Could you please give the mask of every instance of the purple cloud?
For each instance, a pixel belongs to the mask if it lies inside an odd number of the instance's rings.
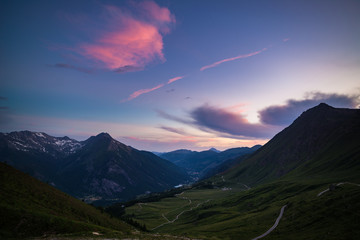
[[[143,67],[138,67],[129,65],[125,65],[127,66],[120,67],[115,70],[114,71],[114,72],[119,73],[121,73],[134,72],[143,70]]]
[[[194,121],[194,124],[201,128],[202,130],[206,130],[210,132],[216,132],[228,134],[239,137],[268,138],[273,136],[279,130],[275,127],[264,124],[258,124],[250,123],[243,115],[231,112],[225,109],[217,108],[207,104],[193,110],[190,114]]]
[[[240,139],[245,138],[254,138],[267,139],[272,137],[285,126],[290,124],[304,111],[310,108],[314,107],[323,102],[335,107],[346,108],[351,108],[358,107],[360,102],[360,95],[328,94],[317,92],[307,93],[307,96],[302,100],[288,100],[286,104],[281,106],[270,106],[260,111],[259,114],[261,122],[259,123],[251,123],[246,119],[244,115],[230,111],[228,109],[215,107],[208,104],[195,108],[189,113],[190,119],[186,119],[175,116],[159,110],[156,111],[160,117],[195,127],[203,131],[216,134],[221,137],[236,138]]]
[[[357,107],[360,101],[360,96],[358,95],[332,94],[327,94],[319,92],[313,92],[306,95],[305,99],[301,100],[296,100],[288,99],[285,105],[276,105],[270,106],[260,111],[259,112],[259,116],[262,123],[274,125],[284,126],[292,123],[301,113],[310,108],[314,107],[323,102],[334,107],[343,108],[353,108]]]

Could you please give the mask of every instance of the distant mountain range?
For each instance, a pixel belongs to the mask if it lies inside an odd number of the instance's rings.
[[[233,166],[231,165],[235,163],[235,159],[252,153],[261,147],[260,145],[256,145],[250,148],[246,147],[233,148],[223,151],[222,152],[214,148],[204,151],[199,152],[183,149],[177,150],[170,152],[164,153],[160,153],[159,156],[170,161],[180,167],[184,168],[193,178],[197,179],[202,178],[206,176],[208,177],[214,174],[219,172],[225,168],[220,165],[227,163],[227,167]]]
[[[0,159],[16,168],[56,187],[76,197],[91,201],[97,200],[108,201],[121,201],[128,200],[146,192],[163,191],[181,183],[185,183],[190,179],[185,171],[170,162],[159,157],[149,152],[136,150],[115,140],[107,133],[102,133],[83,141],[78,141],[65,137],[55,137],[42,133],[23,131],[4,134],[0,132]]]

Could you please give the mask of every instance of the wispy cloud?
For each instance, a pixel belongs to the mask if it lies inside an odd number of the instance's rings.
[[[200,71],[203,71],[207,69],[215,67],[225,62],[233,61],[239,59],[247,58],[261,53],[267,50],[269,48],[263,48],[263,49],[258,51],[249,53],[247,54],[241,55],[234,57],[221,60],[209,65],[204,66],[200,68]]]
[[[167,113],[161,110],[157,110],[159,109],[155,110],[160,117],[170,120],[186,124],[193,124],[193,121],[185,119],[178,117],[175,116]]]
[[[308,109],[316,106],[321,103],[326,103],[334,107],[345,108],[353,108],[357,107],[360,103],[360,95],[331,94],[329,94],[318,92],[311,92],[306,94],[304,99],[298,100],[291,99],[287,100],[284,105],[276,105],[270,106],[260,111],[259,112],[260,121],[267,124],[285,126],[292,123],[302,112]]]
[[[157,86],[149,89],[141,89],[134,92],[129,96],[130,97],[122,101],[123,102],[129,101],[143,94],[151,92],[160,88],[164,86],[164,84],[161,84]]]
[[[176,81],[184,78],[184,76],[177,76],[179,77],[175,77],[168,80],[167,84],[168,84],[172,83]]]
[[[127,66],[119,67],[119,68],[114,70],[114,72],[120,73],[133,72],[139,71],[143,70],[143,67],[129,66],[128,64]]]
[[[58,63],[53,65],[47,65],[51,67],[62,68],[74,70],[81,72],[90,74],[94,72],[94,70],[84,68],[75,66],[73,65],[62,63]]]
[[[178,76],[180,77],[176,77],[169,79],[167,83],[161,84],[153,88],[149,89],[141,89],[136,91],[129,96],[130,97],[122,101],[123,102],[129,101],[143,94],[151,92],[160,88],[168,84],[170,84],[174,82],[183,78],[185,77],[183,76]],[[166,91],[169,92],[174,91],[174,89],[173,89]]]
[[[106,5],[101,7],[102,15],[92,17],[98,20],[93,28],[96,29],[93,33],[94,38],[86,42],[80,44],[75,48],[70,49],[90,60],[97,68],[105,68],[120,73],[143,70],[145,66],[151,63],[160,61],[161,62],[165,61],[163,50],[163,36],[170,32],[171,26],[176,22],[174,16],[167,7],[161,7],[153,1],[145,1],[141,2],[129,2],[128,7],[119,8],[115,6]],[[81,17],[81,22],[83,26],[85,21],[89,21],[88,24],[92,24],[88,17]]]
[[[184,130],[180,128],[176,128],[164,126],[162,126],[158,128],[174,133],[176,133],[182,135],[188,135]]]

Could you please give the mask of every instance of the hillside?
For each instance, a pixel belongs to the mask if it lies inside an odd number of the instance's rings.
[[[132,228],[123,222],[113,218],[91,206],[64,193],[46,184],[3,163],[0,163],[0,229],[0,238],[4,239],[12,237],[20,238],[25,237],[55,234],[91,232],[93,231],[107,233],[117,232],[117,234],[128,234]]]
[[[0,134],[0,158],[2,162],[6,162],[14,167],[56,187],[78,198],[84,199],[88,202],[96,201],[100,204],[105,204],[109,202],[129,200],[140,194],[162,191],[187,181],[188,177],[185,171],[170,162],[160,158],[150,152],[140,151],[114,140],[109,134],[103,133],[81,142],[66,137],[60,138],[53,137],[43,133],[26,132],[14,132],[7,134]]]
[[[205,239],[256,239],[271,230],[265,239],[360,239],[359,225],[360,193],[360,109],[336,109],[324,104],[319,105],[305,112],[291,125],[278,134],[263,147],[228,171],[198,183],[174,196],[165,196],[159,201],[133,205],[126,208],[125,214],[146,225],[155,232],[178,234]],[[277,219],[278,226],[271,229]]]
[[[279,133],[251,157],[243,161],[225,174],[226,178],[235,180],[251,186],[257,184],[268,182],[279,178],[296,169],[296,175],[304,177],[331,177],[335,180],[344,177],[348,179],[356,178],[360,170],[359,160],[360,154],[360,110],[356,109],[340,109],[334,108],[322,103],[315,107],[306,111],[289,126]]]

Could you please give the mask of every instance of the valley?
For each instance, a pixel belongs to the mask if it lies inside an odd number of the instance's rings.
[[[0,240],[360,240],[360,0],[255,0],[50,0],[0,0]]]
[[[3,170],[1,211],[6,216],[13,216],[5,223],[2,235],[10,236],[21,229],[21,236],[37,236],[41,234],[59,234],[66,239],[66,233],[76,235],[83,231],[87,232],[85,238],[95,235],[100,239],[110,237],[122,240],[126,235],[130,239],[193,239],[216,240],[300,239],[360,239],[359,223],[360,195],[360,110],[332,108],[324,103],[306,111],[288,127],[279,133],[265,145],[248,155],[241,155],[231,160],[229,167],[217,174],[196,182],[184,184],[184,179],[174,188],[170,187],[166,190],[142,194],[127,201],[114,200],[115,204],[95,208],[64,194],[52,187],[2,163]],[[68,153],[69,160],[58,174],[64,176],[69,180],[79,182],[68,174],[70,169],[86,175],[105,166],[110,167],[106,174],[118,175],[112,173],[115,165],[108,165],[124,154],[122,148],[136,155],[135,159],[149,166],[168,166],[177,171],[175,165],[148,152],[142,152],[125,146],[103,133],[80,144],[78,150]],[[19,153],[19,149],[14,150],[11,145],[2,144],[2,155],[9,159]],[[38,151],[21,153],[31,161],[37,161],[35,157]],[[124,176],[126,165],[116,165],[117,172]],[[27,132],[26,134],[36,138],[45,136]],[[29,229],[34,225],[38,230],[30,234]],[[128,180],[138,176],[134,173]],[[223,152],[215,152],[210,154],[220,154]],[[161,174],[158,179],[166,176]],[[75,189],[71,191],[76,196]]]
[[[192,201],[192,206],[187,205],[179,196],[167,197],[158,201],[149,203],[140,210],[134,205],[126,208],[125,214],[152,228],[157,232],[169,232],[173,234],[189,236],[204,239],[258,239],[266,234],[266,239],[321,239],[326,235],[325,239],[356,239],[360,234],[356,226],[359,222],[360,173],[360,117],[359,110],[335,109],[322,103],[316,107],[305,112],[291,125],[278,134],[257,152],[228,170],[200,182],[183,191],[182,196]]]

